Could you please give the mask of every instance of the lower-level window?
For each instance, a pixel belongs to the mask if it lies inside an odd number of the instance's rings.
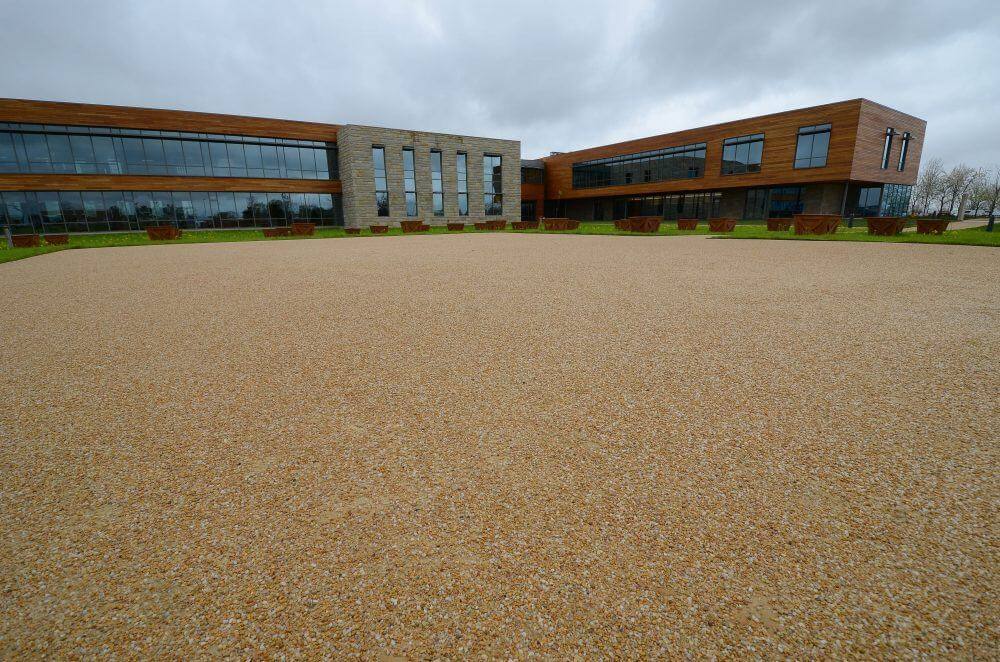
[[[324,193],[155,191],[5,191],[0,194],[0,224],[9,224],[13,233],[53,233],[78,232],[139,231],[150,225],[169,224],[191,229],[211,229],[285,226],[294,221],[309,221],[321,226],[343,226],[341,195]]]
[[[521,201],[521,221],[531,221],[535,220],[536,212],[535,214],[536,206],[536,202],[533,200]]]
[[[613,201],[613,218],[619,219],[631,216],[658,216],[665,219],[690,218],[706,218],[718,216],[722,193],[716,192],[634,196],[624,198],[618,198]]]
[[[744,219],[788,218],[803,211],[803,188],[799,186],[791,187],[756,188],[747,190],[744,211]]]
[[[857,206],[855,214],[862,217],[879,216],[882,190],[881,186],[875,187],[862,187],[859,191]]]

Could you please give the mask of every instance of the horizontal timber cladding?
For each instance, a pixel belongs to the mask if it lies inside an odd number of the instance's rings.
[[[546,176],[546,198],[551,199],[565,199],[632,195],[648,193],[719,190],[729,188],[846,181],[851,178],[856,158],[869,159],[872,148],[881,157],[881,144],[856,146],[862,110],[867,102],[861,99],[851,100],[735,121],[544,157]],[[589,160],[635,153],[700,142],[707,144],[704,174],[700,177],[594,188],[573,189],[572,164]],[[728,138],[759,133],[765,134],[760,172],[728,175],[722,175],[723,141]],[[832,124],[827,161],[824,167],[796,169],[794,163],[799,127],[826,124]]]
[[[193,191],[244,191],[259,190],[313,193],[341,193],[342,187],[340,180],[313,180],[262,178],[167,176],[26,174],[2,174],[0,178],[0,190],[14,191],[23,190],[46,191],[71,190],[86,191],[109,190],[156,191],[188,190]]]
[[[926,121],[868,100],[862,100],[861,112],[851,178],[858,181],[914,185],[916,183],[926,128]],[[887,128],[893,128],[895,132],[890,150],[888,168],[881,169],[885,137]],[[904,169],[899,172],[898,165],[905,132],[910,134]]]
[[[60,124],[82,126],[101,126],[140,129],[149,129],[290,138],[306,140],[336,141],[340,125],[300,121],[184,111],[13,99],[0,99],[0,122],[11,122],[41,124]]]

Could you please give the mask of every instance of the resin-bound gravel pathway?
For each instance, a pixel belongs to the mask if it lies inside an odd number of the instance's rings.
[[[998,561],[1000,394],[1000,250],[978,247],[682,238],[476,234],[68,250],[0,266],[0,658],[155,657],[561,657],[996,657],[1000,638]]]

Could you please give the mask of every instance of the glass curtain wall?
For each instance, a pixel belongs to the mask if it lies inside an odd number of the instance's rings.
[[[0,191],[0,224],[10,224],[13,234],[40,233],[138,231],[149,225],[169,224],[191,229],[251,228],[284,226],[294,221],[309,221],[321,226],[343,226],[341,198],[340,194],[266,192],[122,191],[16,191]]]
[[[168,131],[6,123],[0,123],[0,173],[90,174],[195,176],[309,179],[339,179],[337,146],[334,142]]]
[[[704,173],[706,142],[688,145],[587,161],[573,164],[573,188],[591,188],[653,182],[676,179],[701,177]]]

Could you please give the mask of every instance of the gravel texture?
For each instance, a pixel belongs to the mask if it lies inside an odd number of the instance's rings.
[[[497,234],[399,237],[71,250],[0,266],[5,301],[0,331],[0,657],[396,655],[407,657],[595,656],[998,657],[998,588],[1000,251],[986,247]]]

